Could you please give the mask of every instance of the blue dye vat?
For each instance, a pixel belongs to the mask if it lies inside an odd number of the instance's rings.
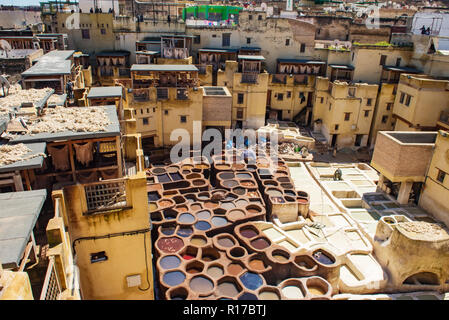
[[[200,221],[195,224],[195,228],[199,230],[208,230],[212,227],[211,226],[208,222],[204,221]]]
[[[165,283],[170,286],[175,286],[180,284],[185,281],[186,276],[182,272],[178,271],[175,271],[171,272],[166,272],[168,273],[164,274],[163,279],[164,283]]]
[[[263,283],[263,281],[261,277],[257,274],[251,272],[247,272],[240,276],[240,279],[245,287],[251,290],[255,290],[260,287]]]
[[[193,232],[194,231],[190,228],[180,228],[177,233],[179,236],[184,237],[189,237]]]
[[[245,292],[247,293],[242,294],[238,299],[239,300],[258,300],[257,296],[253,294],[249,293]]]
[[[175,256],[165,256],[167,257],[163,257],[160,261],[160,266],[164,269],[171,269],[176,268],[180,265],[180,261],[181,262],[179,258]]]

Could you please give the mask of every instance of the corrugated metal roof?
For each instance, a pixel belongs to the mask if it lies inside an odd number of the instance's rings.
[[[234,53],[238,52],[238,49],[230,49],[212,48],[201,48],[203,49],[199,49],[198,52],[211,52],[228,53]]]
[[[58,61],[54,61],[48,60],[50,61],[40,61],[22,73],[22,76],[29,76],[50,75],[63,75],[71,73],[71,60]]]
[[[122,97],[122,92],[123,90],[121,86],[112,86],[110,87],[92,87],[89,92],[87,98],[89,99],[94,98],[115,97]]]
[[[238,55],[238,59],[245,60],[265,60],[265,58],[263,56],[259,55]]]
[[[421,71],[414,68],[406,67],[388,66],[386,66],[382,67],[386,70],[395,71],[403,72],[416,73],[420,73]]]
[[[33,169],[38,168],[42,168],[43,162],[43,156],[39,156],[28,160],[23,161],[19,161],[8,165],[0,166],[0,173],[11,172],[17,170]],[[25,155],[25,156],[37,154],[41,153],[45,153],[46,146],[46,142],[41,142],[37,143],[24,144],[32,151]]]
[[[184,71],[189,72],[198,71],[197,67],[193,65],[170,65],[148,64],[133,64],[131,68],[131,71]]]
[[[47,191],[44,189],[39,190],[5,193],[0,194],[0,225],[0,260],[4,268],[13,268],[18,267],[36,222],[41,211],[47,195]]]
[[[150,55],[156,55],[160,53],[160,51],[150,51],[146,50],[148,51],[138,51],[134,52],[137,54]]]
[[[307,64],[326,64],[326,62],[317,60],[312,60],[294,59],[276,59],[281,63],[290,63]]]
[[[329,67],[333,68],[338,69],[353,70],[355,68],[349,65],[342,65],[330,64]]]
[[[69,59],[75,52],[75,50],[53,50],[36,59],[38,61],[48,61],[52,60],[53,61],[57,60],[61,60],[61,61]]]

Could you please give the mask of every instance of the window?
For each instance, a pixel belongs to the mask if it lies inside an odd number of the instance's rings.
[[[252,20],[253,18],[252,14],[251,16],[250,14],[248,17],[249,20]]]
[[[290,44],[290,39],[286,39],[285,44],[287,46],[291,45]]]
[[[387,109],[387,111],[391,110],[393,103],[387,103],[386,111]]]
[[[348,88],[348,95],[352,97],[354,97],[356,92],[356,88]]]
[[[149,118],[147,117],[143,118],[142,119],[143,125],[148,125],[149,123]]]
[[[365,110],[364,113],[364,117],[368,117],[370,112],[370,110]]]
[[[222,46],[230,46],[230,40],[231,34],[229,33],[223,33],[222,38]]]
[[[102,35],[105,35],[106,33],[106,29],[102,29],[100,30]]]
[[[278,101],[282,101],[283,99],[283,93],[278,93],[277,95],[277,99]]]
[[[262,19],[262,15],[259,15],[258,18],[259,21],[263,20]]]
[[[195,35],[194,42],[194,44],[200,44],[201,42],[201,36],[199,35]]]
[[[330,102],[329,107],[329,111],[331,111],[332,105]]]
[[[407,96],[405,104],[407,107],[410,105],[411,100],[412,96],[408,95]]]
[[[214,34],[213,33],[212,38],[216,38],[217,36],[218,35]]]
[[[301,43],[300,50],[301,53],[305,52],[305,47],[307,46],[303,43]]]
[[[404,101],[405,93],[401,92],[400,101],[398,101],[402,104]]]
[[[246,43],[249,44],[251,43],[251,38],[246,38]]]
[[[291,91],[287,91],[287,98],[291,98]]]
[[[399,67],[401,63],[401,58],[400,57],[396,59],[396,67]]]
[[[238,99],[237,103],[239,104],[243,104],[244,100],[244,94],[242,93],[238,93],[238,95],[237,99],[238,97],[237,101]]]
[[[154,107],[153,109],[153,113],[156,111]]]
[[[181,115],[180,118],[180,122],[182,123],[186,123],[187,121],[187,117],[185,115]]]
[[[108,258],[105,253],[105,251],[100,251],[102,252],[92,253],[91,254],[91,259],[90,257],[91,263],[94,263],[108,260]]]
[[[339,125],[337,123],[335,126],[335,130],[336,132],[339,128]]]
[[[351,60],[352,60],[353,62],[354,58],[355,53],[353,51]]]
[[[396,84],[393,88],[392,94],[395,95],[396,95],[397,91],[397,87]]]
[[[442,183],[444,182],[444,179],[446,174],[445,172],[438,169],[437,178],[438,181]]]
[[[147,114],[148,113],[150,112],[148,107],[146,110]]]
[[[350,117],[351,113],[345,113],[344,116],[344,121],[349,121],[350,119]]]
[[[324,98],[322,96],[320,99],[320,103],[323,103],[324,102]]]
[[[381,55],[380,61],[380,65],[383,65],[381,66],[385,65],[387,56],[385,55]]]
[[[64,22],[63,24],[62,22],[62,28],[66,27],[65,26]]]
[[[164,115],[168,115],[168,110],[164,110]]]
[[[237,111],[237,119],[243,119],[243,108],[238,108]]]
[[[387,123],[388,119],[388,115],[384,115],[383,117],[382,115],[382,121],[381,119],[382,123]]]
[[[318,29],[317,30],[317,34],[320,34],[320,31],[322,30]]]
[[[82,37],[82,39],[90,39],[90,36],[89,29],[81,29]]]
[[[143,109],[140,109],[141,114],[143,114]]]
[[[367,104],[365,105],[370,106],[371,106],[372,102],[372,98],[368,98],[367,100]]]

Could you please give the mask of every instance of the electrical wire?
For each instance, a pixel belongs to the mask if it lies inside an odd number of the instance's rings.
[[[147,283],[148,287],[146,289],[142,289],[139,285],[138,289],[141,291],[146,291],[150,289],[151,285],[149,281],[149,277],[148,262],[147,256],[146,239],[146,233],[144,233],[144,241],[145,259],[146,275]]]

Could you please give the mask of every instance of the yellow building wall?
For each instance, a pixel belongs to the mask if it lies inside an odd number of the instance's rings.
[[[376,139],[378,131],[390,131],[394,129],[395,120],[393,117],[393,108],[395,97],[394,88],[397,84],[382,83],[380,90],[378,94],[375,108],[373,117],[371,130],[370,135],[370,145],[374,146]],[[386,122],[382,122],[383,117],[387,117]],[[390,104],[390,108],[388,111],[388,104]]]
[[[429,168],[425,182],[422,194],[420,198],[419,205],[432,214],[437,219],[444,222],[449,227],[449,132],[440,130],[435,143],[435,147],[433,155]],[[446,173],[443,182],[437,181],[438,174],[440,170]]]
[[[151,242],[149,229],[148,210],[145,173],[141,172],[136,175],[125,179],[127,205],[132,208],[119,211],[99,213],[87,216],[83,214],[87,207],[83,185],[70,186],[63,189],[64,201],[64,215],[67,221],[69,234],[76,254],[76,262],[80,272],[82,299],[153,299],[153,278],[151,254]],[[127,276],[140,275],[141,283],[138,287],[127,287]],[[106,261],[91,263],[91,254],[104,251],[107,257]],[[90,237],[102,237],[103,235],[108,237],[94,239]],[[140,229],[142,233],[135,232]],[[124,232],[128,234],[120,234]]]

